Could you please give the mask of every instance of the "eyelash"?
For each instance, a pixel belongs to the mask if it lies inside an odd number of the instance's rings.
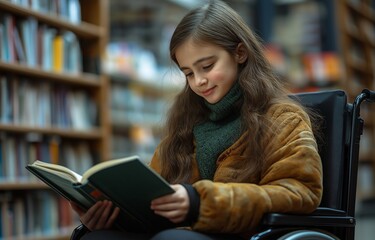
[[[185,75],[187,79],[188,78],[191,77],[193,74],[194,73],[189,73]]]
[[[213,64],[209,64],[211,65],[203,66],[204,71],[205,70],[210,70],[208,69],[212,68]]]
[[[203,68],[202,69],[206,71],[211,69],[212,68],[214,64],[210,64],[206,66],[201,67]],[[185,75],[186,77],[187,78],[188,78],[194,75],[192,71],[191,73],[189,73]]]

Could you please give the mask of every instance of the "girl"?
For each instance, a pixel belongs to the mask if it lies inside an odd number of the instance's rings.
[[[83,224],[92,232],[86,235],[83,239],[93,239],[114,234],[121,239],[237,239],[248,238],[255,230],[264,214],[269,212],[306,213],[312,212],[319,204],[322,196],[322,172],[320,159],[309,116],[301,106],[289,98],[282,84],[275,77],[269,64],[264,57],[261,44],[237,13],[222,1],[213,1],[188,13],[177,26],[170,43],[170,56],[186,77],[186,86],[179,94],[170,110],[166,124],[166,135],[156,150],[150,165],[175,188],[175,193],[153,200],[150,207],[156,213],[179,225],[189,226],[191,230],[181,229],[166,230],[155,235],[122,233],[96,230],[109,228],[118,214],[118,210],[111,212],[111,203],[98,203],[84,213],[75,207]]]

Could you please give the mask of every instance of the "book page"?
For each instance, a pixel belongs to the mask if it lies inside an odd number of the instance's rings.
[[[68,200],[74,202],[78,205],[82,207],[83,209],[87,209],[93,204],[93,200],[85,195],[81,191],[77,190],[76,186],[80,186],[80,183],[75,183],[68,175],[61,172],[56,172],[48,168],[43,167],[35,165],[28,165],[26,168],[33,174],[50,187],[57,193]]]
[[[82,176],[71,170],[66,167],[60,165],[48,163],[37,160],[32,164],[30,165],[36,168],[39,168],[45,171],[55,174],[71,181],[75,183],[80,183],[82,178]]]

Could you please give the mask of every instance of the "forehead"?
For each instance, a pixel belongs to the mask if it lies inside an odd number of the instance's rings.
[[[193,64],[195,62],[205,57],[218,55],[221,51],[224,51],[224,49],[216,45],[204,42],[202,42],[194,41],[193,39],[189,38],[189,39],[182,43],[176,50],[176,57],[177,61],[179,64],[179,66],[189,66]]]

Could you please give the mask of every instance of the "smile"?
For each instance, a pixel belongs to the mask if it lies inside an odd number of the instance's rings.
[[[213,88],[210,88],[206,90],[201,92],[201,93],[203,96],[207,96],[211,94],[214,90],[215,87],[211,87]]]

